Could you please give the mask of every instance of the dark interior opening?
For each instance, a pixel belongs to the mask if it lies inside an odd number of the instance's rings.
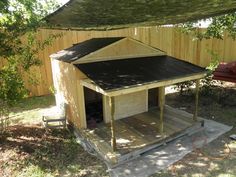
[[[103,122],[103,109],[102,96],[101,94],[94,91],[85,87],[84,89],[85,99],[86,118],[87,123],[87,127],[90,129],[96,128],[99,123]]]
[[[149,89],[148,92],[148,108],[150,109],[158,107],[158,88],[152,88],[154,89]]]

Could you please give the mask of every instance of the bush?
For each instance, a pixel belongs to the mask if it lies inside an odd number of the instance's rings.
[[[212,79],[213,75],[212,75],[215,69],[216,69],[219,64],[220,58],[216,52],[208,50],[208,52],[211,56],[211,61],[208,67],[205,68],[208,70],[207,75],[205,78],[201,79],[201,82],[200,82],[202,86],[200,89],[201,94],[205,95],[214,94],[214,89],[211,89],[217,86],[215,85],[221,85],[222,83],[222,82],[215,80]],[[192,93],[192,89],[195,84],[195,82],[193,81],[187,81],[185,82],[184,82],[176,84],[176,87],[179,91],[180,95],[181,95],[185,94],[183,93],[190,94]]]

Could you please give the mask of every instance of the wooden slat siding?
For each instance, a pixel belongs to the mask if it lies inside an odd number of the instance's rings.
[[[145,28],[141,27],[139,28],[131,28],[108,31],[92,31],[60,30],[40,29],[38,33],[39,39],[43,40],[47,38],[51,34],[63,33],[64,34],[61,38],[57,39],[52,42],[52,46],[48,47],[39,53],[40,58],[44,65],[39,68],[41,69],[35,69],[37,72],[42,74],[42,76],[39,80],[39,85],[35,86],[26,83],[28,89],[32,92],[32,96],[37,96],[49,94],[50,92],[48,88],[52,85],[52,81],[51,66],[49,56],[51,54],[70,46],[75,43],[81,42],[88,39],[96,37],[110,37],[127,36],[141,41],[152,46],[160,49],[167,52],[168,55],[179,58],[186,61],[205,67],[210,63],[211,56],[207,50],[213,50],[219,53],[221,61],[229,62],[236,60],[236,42],[230,38],[226,32],[224,34],[224,40],[219,40],[213,39],[198,41],[193,41],[193,37],[181,33],[177,28],[169,27],[155,27]],[[0,63],[0,67],[4,65],[2,61]],[[25,82],[26,82],[27,78],[25,78]],[[202,31],[203,29],[199,29]]]

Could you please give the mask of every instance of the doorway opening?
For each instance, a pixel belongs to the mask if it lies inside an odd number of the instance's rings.
[[[90,129],[96,128],[99,123],[103,122],[103,107],[102,96],[101,94],[94,91],[90,89],[85,87],[84,89],[85,101],[86,116],[87,126]]]

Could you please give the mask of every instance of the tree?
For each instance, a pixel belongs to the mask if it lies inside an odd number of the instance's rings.
[[[30,68],[34,66],[38,66],[41,64],[39,59],[36,56],[39,50],[43,49],[46,45],[50,44],[50,40],[56,36],[52,36],[48,39],[42,42],[37,41],[35,37],[35,33],[40,26],[44,23],[42,19],[49,13],[53,10],[59,6],[52,0],[46,0],[42,1],[34,0],[4,0],[0,2],[0,47],[0,59],[6,61],[7,61],[1,69],[0,67],[0,99],[5,101],[11,104],[23,97],[27,94],[27,90],[25,88],[23,80],[23,74],[30,72]]]
[[[49,45],[53,38],[58,36],[53,35],[43,42],[37,41],[35,35],[37,31],[38,27],[44,24],[43,18],[49,13],[58,8],[58,4],[51,0],[0,0],[0,60],[5,65],[0,67],[0,118],[3,117],[4,118],[7,113],[6,109],[9,105],[11,106],[19,100],[27,95],[27,90],[24,84],[23,78],[25,74],[28,74],[30,80],[32,78],[30,73],[30,69],[34,66],[39,66],[41,63],[37,56],[38,51],[44,49],[48,45]],[[1,119],[0,121],[0,129],[1,127]]]
[[[184,29],[182,31],[189,34],[189,33],[196,37],[196,39],[202,40],[203,39],[208,39],[212,38],[223,39],[224,33],[225,31],[228,32],[229,36],[233,38],[235,41],[236,37],[236,12],[232,12],[234,13],[229,13],[224,15],[218,16],[211,18],[211,22],[209,26],[207,27],[205,31],[199,31],[198,28],[200,26],[196,25],[199,22],[189,22],[178,25]]]

